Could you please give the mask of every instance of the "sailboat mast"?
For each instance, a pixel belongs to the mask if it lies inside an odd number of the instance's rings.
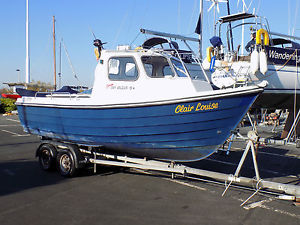
[[[228,49],[232,51],[234,51],[233,40],[233,36],[232,31],[231,22],[229,22],[229,26],[230,34],[229,32],[230,36],[230,44],[228,44]],[[227,2],[227,7],[228,15],[232,14],[230,12],[230,5],[229,0]],[[231,43],[231,47],[230,45]]]
[[[26,84],[30,83],[30,66],[29,49],[29,0],[26,0],[26,77],[25,82]]]
[[[244,55],[244,45],[245,47],[244,42],[244,38],[245,28],[244,24],[245,20],[243,18],[242,23],[243,23],[242,28],[242,36],[241,40],[242,38],[241,43],[241,47],[242,45],[241,51],[241,55]],[[243,1],[243,13],[245,13],[245,5]]]
[[[56,90],[57,85],[56,84],[56,49],[55,34],[55,16],[53,16],[53,46],[54,62],[54,89]]]

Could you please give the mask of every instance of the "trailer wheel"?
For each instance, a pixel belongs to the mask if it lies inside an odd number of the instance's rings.
[[[57,153],[56,149],[53,145],[47,144],[45,144],[41,146],[38,151],[39,163],[40,166],[43,170],[48,171],[55,169],[55,158]]]
[[[75,158],[71,152],[69,151],[62,151],[58,153],[57,157],[57,161],[58,169],[61,175],[67,177],[71,177],[75,175],[77,171],[75,164]]]

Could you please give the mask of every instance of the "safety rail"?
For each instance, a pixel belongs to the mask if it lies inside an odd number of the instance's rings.
[[[75,98],[89,98],[90,96],[90,94],[75,93],[63,92],[36,92],[34,97],[36,98],[37,97],[51,97],[51,99],[54,97],[69,97],[70,99]],[[38,96],[39,94],[44,95],[42,96]]]

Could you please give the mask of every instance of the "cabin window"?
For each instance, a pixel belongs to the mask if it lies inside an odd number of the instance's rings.
[[[171,59],[172,65],[173,63],[174,69],[175,69],[178,76],[181,77],[187,77],[187,75],[184,67],[182,63],[181,62],[174,59]]]
[[[173,76],[173,72],[170,66],[168,65],[163,68],[163,72],[164,76]]]
[[[133,58],[131,57],[114,57],[109,59],[108,68],[109,66],[109,78],[110,80],[127,81],[131,81],[136,80],[138,76],[138,72],[136,64]]]
[[[201,66],[193,66],[193,67],[188,69],[190,75],[193,80],[201,80],[206,81],[206,80],[200,67]]]
[[[151,76],[153,71],[153,68],[152,64],[150,64],[144,63],[144,67],[148,76]]]
[[[109,62],[109,74],[115,75],[119,74],[119,60],[117,59],[110,59]]]
[[[154,78],[162,78],[168,76],[174,76],[174,74],[166,58],[161,56],[144,56],[142,57],[141,57],[145,70],[148,76]]]

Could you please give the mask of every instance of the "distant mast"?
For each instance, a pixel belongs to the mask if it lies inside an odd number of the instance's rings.
[[[56,90],[57,85],[56,82],[56,44],[55,40],[56,42],[55,37],[55,16],[53,16],[53,46],[54,62],[54,89]]]
[[[30,83],[30,66],[29,49],[29,0],[26,0],[26,80],[26,84]]]
[[[202,62],[202,39],[203,41],[202,34],[203,14],[203,0],[200,0],[200,7],[199,7],[200,9],[199,16],[198,20],[197,25],[194,32],[199,35],[199,41],[198,39],[199,45],[199,57]]]

